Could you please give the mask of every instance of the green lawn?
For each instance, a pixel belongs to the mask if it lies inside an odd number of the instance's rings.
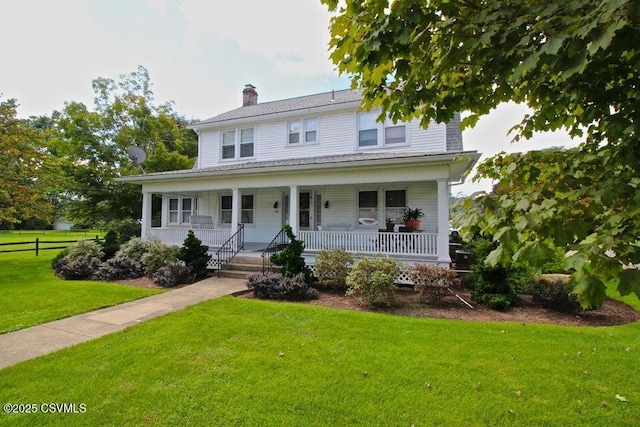
[[[0,401],[14,403],[66,403],[85,404],[86,414],[0,414],[0,425],[171,425],[376,426],[473,425],[633,426],[640,420],[640,324],[595,328],[505,323],[480,323],[412,318],[337,310],[321,307],[224,297],[157,318],[118,333],[0,371]]]
[[[128,286],[86,281],[67,281],[59,279],[54,275],[51,266],[51,260],[60,250],[42,250],[37,258],[34,252],[0,253],[0,328],[0,334],[112,305],[132,300],[157,293],[159,291]],[[37,236],[42,240],[73,240],[79,238],[88,238],[84,233],[67,234],[48,231],[44,235],[40,232],[9,233],[5,232],[0,233],[0,243],[9,242],[34,241]],[[0,246],[0,250],[7,250],[13,247]],[[88,235],[95,238],[95,232]],[[18,248],[34,247],[32,245]]]

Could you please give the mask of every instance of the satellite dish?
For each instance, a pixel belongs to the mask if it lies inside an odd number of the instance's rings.
[[[147,156],[146,152],[142,149],[141,148],[136,146],[131,146],[127,151],[129,159],[136,163],[139,166],[146,160]]]

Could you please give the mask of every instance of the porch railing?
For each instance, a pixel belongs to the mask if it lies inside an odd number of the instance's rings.
[[[305,250],[315,251],[325,249],[336,249],[341,248],[348,252],[394,255],[404,255],[437,256],[437,233],[416,233],[364,231],[326,231],[300,231],[297,237],[305,242]]]
[[[185,228],[148,228],[145,235],[150,238],[157,238],[164,243],[172,245],[181,246],[187,236],[189,229]],[[231,237],[231,231],[228,229],[195,229],[193,231],[195,236],[202,241],[204,245],[211,247],[220,247]]]
[[[216,253],[217,261],[217,275],[220,277],[221,270],[233,259],[238,252],[244,248],[244,224],[238,224],[238,231],[229,237],[227,241],[223,243]]]
[[[289,239],[283,227],[279,232],[269,244],[266,249],[262,252],[261,256],[263,261],[262,273],[265,274],[270,271],[271,271],[273,264],[270,256],[281,251],[289,244]]]

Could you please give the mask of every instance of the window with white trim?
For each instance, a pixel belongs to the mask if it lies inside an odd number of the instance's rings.
[[[231,218],[232,214],[231,214],[233,207],[233,196],[220,196],[220,224],[231,224]]]
[[[241,195],[241,223],[246,224],[253,224],[254,220],[254,199],[253,195]]]
[[[369,191],[358,191],[358,220],[360,224],[373,224],[377,221],[378,215],[378,194],[377,190],[373,190]]]
[[[406,200],[406,190],[385,190],[385,219],[390,219],[395,222],[399,224],[407,205]]]
[[[287,122],[288,136],[288,144],[311,143],[318,142],[318,118],[310,118],[308,119]]]
[[[221,195],[220,212],[221,224],[230,224],[232,219],[232,195]]]
[[[255,143],[254,138],[255,135],[254,128],[238,128],[227,130],[222,132],[222,159],[226,159],[247,158],[254,157],[254,147]]]
[[[254,157],[254,129],[252,128],[240,129],[240,158],[249,157]]]
[[[358,147],[378,146],[378,124],[376,121],[378,114],[374,112],[362,112],[358,114]]]
[[[191,198],[176,197],[168,199],[168,224],[190,224],[190,220],[195,208],[195,201]]]
[[[406,131],[406,125],[402,124],[394,124],[389,118],[383,123],[378,122],[379,111],[371,111],[367,112],[362,112],[358,113],[357,125],[358,125],[358,148],[375,147],[386,145],[403,144],[407,142]]]
[[[240,222],[244,224],[253,224],[254,220],[254,196],[251,194],[246,194],[241,196],[241,210],[240,214],[241,218]],[[231,224],[232,220],[233,199],[232,195],[221,195],[220,212],[221,224]]]

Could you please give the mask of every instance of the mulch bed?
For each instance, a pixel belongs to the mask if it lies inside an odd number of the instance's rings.
[[[439,304],[426,305],[418,302],[416,292],[411,288],[399,288],[396,293],[397,305],[393,307],[386,307],[373,309],[359,304],[353,297],[347,297],[343,293],[324,291],[320,290],[320,298],[316,300],[300,302],[306,304],[331,307],[341,309],[360,311],[366,311],[396,315],[429,318],[438,318],[471,321],[492,322],[540,323],[573,326],[610,326],[630,323],[640,320],[640,312],[621,302],[608,298],[599,310],[584,311],[577,314],[562,313],[549,310],[534,303],[528,295],[523,296],[521,304],[511,308],[505,312],[500,312],[478,304],[471,300],[469,289],[459,289],[455,292],[475,308],[471,309],[453,295],[446,295]],[[253,293],[248,293],[241,296],[247,298],[253,298]]]

